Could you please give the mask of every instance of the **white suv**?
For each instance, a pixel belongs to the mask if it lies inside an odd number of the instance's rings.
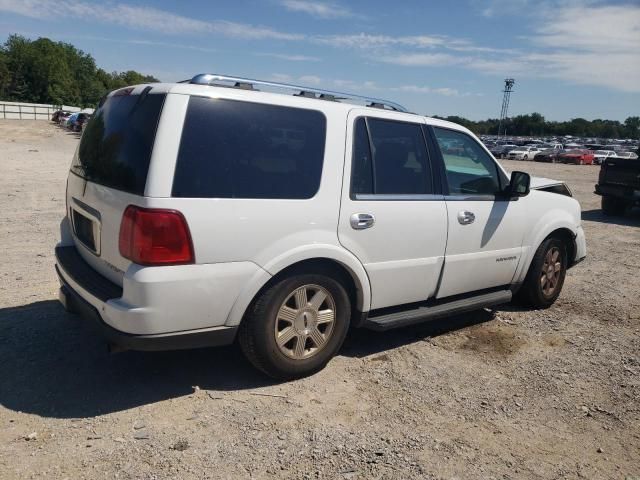
[[[102,100],[84,132],[67,178],[66,215],[61,224],[61,243],[56,247],[57,269],[61,282],[60,298],[66,308],[90,320],[119,349],[157,350],[231,344],[236,338],[250,362],[277,379],[298,377],[320,370],[338,352],[350,326],[384,330],[511,301],[515,295],[533,307],[549,307],[560,293],[567,269],[585,257],[586,249],[579,205],[565,184],[513,172],[510,178],[471,131],[455,124],[410,113],[390,102],[280,84],[204,74],[182,83],[142,85],[116,90]]]

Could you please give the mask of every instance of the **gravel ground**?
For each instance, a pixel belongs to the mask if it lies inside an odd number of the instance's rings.
[[[180,352],[107,354],[105,345],[57,303],[57,287],[52,254],[64,208],[65,177],[78,137],[45,122],[0,121],[0,243],[3,249],[0,265],[0,478],[141,478],[146,479],[195,478],[542,478],[640,478],[640,213],[616,219],[602,217],[594,190],[598,167],[506,162],[506,167],[567,181],[582,204],[589,258],[569,272],[562,295],[553,307],[545,311],[530,311],[508,306],[387,333],[353,332],[339,355],[320,374],[295,382],[275,384],[253,370],[234,347]]]

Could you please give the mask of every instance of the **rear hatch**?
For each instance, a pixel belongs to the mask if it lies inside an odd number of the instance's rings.
[[[80,254],[93,268],[118,285],[122,285],[123,275],[131,262],[120,255],[118,241],[120,225],[124,210],[131,204],[141,204],[144,193],[157,127],[166,93],[162,92],[154,93],[152,86],[138,86],[115,91],[101,101],[92,118],[86,126],[78,148],[74,156],[67,184],[67,215],[72,226],[74,241]]]
[[[611,158],[606,160],[602,163],[599,181],[600,184],[608,184],[625,186],[635,189],[640,189],[640,160]]]

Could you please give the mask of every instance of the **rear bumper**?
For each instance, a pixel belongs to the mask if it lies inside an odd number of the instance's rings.
[[[184,325],[182,320],[191,316],[189,301],[173,306],[173,312],[183,309],[182,318],[178,316],[173,318],[174,331],[156,332],[151,329],[147,332],[140,332],[140,326],[153,325],[154,321],[161,321],[162,317],[155,313],[156,308],[134,307],[127,309],[122,308],[123,289],[103,277],[86,264],[73,246],[56,247],[56,271],[59,277],[61,286],[58,298],[68,311],[79,314],[96,331],[110,342],[124,349],[145,350],[170,350],[224,345],[233,343],[238,327],[221,325],[205,328],[181,330],[175,327]],[[115,327],[111,317],[114,311],[118,312],[116,320],[139,330],[132,333]],[[175,296],[170,299],[175,302]]]
[[[59,292],[59,299],[67,311],[77,314],[85,320],[91,329],[107,340],[111,344],[125,350],[156,351],[186,349],[228,345],[233,343],[238,327],[217,327],[211,330],[191,332],[185,332],[151,335],[134,335],[114,329],[104,322],[97,309],[83,298],[66,283],[60,273],[56,265],[61,284]]]

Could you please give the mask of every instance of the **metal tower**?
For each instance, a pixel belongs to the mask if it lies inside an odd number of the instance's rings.
[[[515,80],[512,78],[508,78],[504,80],[505,86],[503,92],[503,99],[501,112],[500,116],[498,132],[498,136],[500,136],[502,132],[502,126],[507,118],[510,97]],[[506,135],[506,125],[504,134]]]

